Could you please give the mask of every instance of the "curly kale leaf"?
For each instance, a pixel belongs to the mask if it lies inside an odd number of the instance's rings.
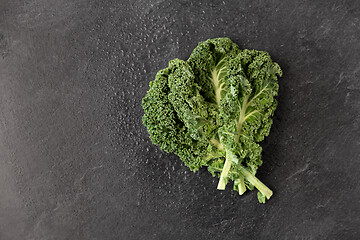
[[[254,175],[258,167],[262,164],[261,155],[262,149],[257,142],[262,141],[269,133],[272,122],[271,118],[277,105],[275,98],[278,92],[278,88],[277,77],[283,75],[278,64],[272,62],[268,53],[254,50],[244,50],[234,59],[230,63],[229,80],[229,88],[221,104],[219,117],[223,123],[219,130],[219,134],[223,145],[225,145],[227,150],[236,154],[241,161],[234,164],[244,164]],[[218,187],[222,189],[226,186],[225,178],[227,173],[223,170]]]
[[[167,152],[173,152],[177,154],[191,170],[196,171],[202,166],[203,156],[207,151],[208,144],[198,140],[200,133],[201,123],[200,118],[204,115],[201,111],[196,117],[197,112],[191,112],[190,107],[186,108],[187,101],[191,104],[196,93],[196,86],[192,80],[193,78],[192,70],[187,63],[178,59],[169,62],[169,67],[158,72],[154,81],[150,82],[150,89],[144,98],[142,104],[144,111],[143,122],[149,132],[151,141],[155,144],[159,145],[161,149]]]
[[[195,48],[187,61],[192,68],[196,77],[195,80],[201,88],[201,93],[207,101],[215,103],[218,105],[221,98],[222,90],[226,84],[225,77],[229,69],[227,65],[228,61],[237,56],[240,51],[239,47],[228,38],[219,38],[215,39],[210,39],[204,42],[200,42],[196,48]]]

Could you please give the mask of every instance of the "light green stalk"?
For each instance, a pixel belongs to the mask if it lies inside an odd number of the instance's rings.
[[[238,185],[238,190],[240,195],[243,195],[245,193],[246,189],[246,188],[243,176],[241,176],[237,179],[236,179],[235,183],[239,184]]]
[[[239,170],[242,175],[239,179],[240,182],[238,186],[239,186],[239,193],[240,195],[244,193],[246,189],[244,182],[244,178],[257,188],[262,194],[266,196],[267,200],[268,199],[272,196],[273,192],[249,171],[244,167],[239,164],[236,165],[240,166]],[[223,168],[221,174],[217,189],[222,190],[224,190],[227,182],[227,177],[231,167],[232,163],[233,162],[238,164],[238,160],[236,156],[231,152],[232,151],[226,150],[226,160]]]
[[[229,152],[231,151],[226,151],[226,160],[223,168],[221,174],[220,179],[218,184],[217,189],[222,190],[224,190],[227,182],[227,176],[231,167],[233,157],[229,156],[233,154]]]
[[[241,166],[240,171],[241,173],[244,177],[246,179],[259,190],[262,194],[266,196],[267,200],[268,199],[272,196],[273,192],[257,178],[245,168],[246,167]]]

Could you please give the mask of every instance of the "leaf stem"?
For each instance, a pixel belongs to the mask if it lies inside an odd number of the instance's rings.
[[[268,200],[271,196],[272,196],[273,192],[257,178],[250,172],[244,167],[242,166],[241,165],[240,170],[241,174],[253,185],[264,195],[265,195]]]
[[[232,158],[230,156],[231,153],[228,151],[226,151],[226,158],[224,166],[221,172],[220,179],[218,183],[217,189],[222,190],[224,190],[227,183],[227,179],[226,178],[229,172],[232,162]]]
[[[246,189],[246,188],[243,176],[240,176],[238,179],[239,182],[238,185],[239,194],[242,195],[245,193]]]
[[[253,174],[244,167],[243,165],[237,164],[239,170],[242,176],[240,176],[239,180],[240,182],[238,186],[239,186],[239,193],[240,195],[244,193],[246,189],[243,177],[246,179],[255,187],[269,200],[272,195],[274,193]],[[238,160],[235,154],[234,154],[230,151],[226,149],[226,158],[224,166],[221,172],[220,179],[218,184],[217,189],[222,190],[224,190],[227,183],[227,176],[230,170],[232,163],[232,162],[237,163],[238,163]]]

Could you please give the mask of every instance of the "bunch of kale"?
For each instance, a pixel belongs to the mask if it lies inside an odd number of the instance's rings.
[[[168,67],[158,72],[154,81],[150,82],[150,88],[143,100],[142,104],[144,111],[143,122],[149,132],[151,141],[167,152],[175,152],[191,170],[196,171],[202,166],[206,166],[213,176],[219,176],[218,189],[223,190],[230,179],[234,182],[234,189],[242,195],[247,189],[258,188],[258,200],[263,203],[272,196],[272,191],[259,180],[255,176],[258,167],[262,164],[261,155],[262,148],[258,143],[268,135],[272,124],[272,117],[277,105],[275,97],[278,92],[277,78],[281,76],[282,72],[278,64],[273,62],[268,53],[262,51],[241,49],[228,38],[216,38],[199,43],[187,61],[177,59],[171,60]]]

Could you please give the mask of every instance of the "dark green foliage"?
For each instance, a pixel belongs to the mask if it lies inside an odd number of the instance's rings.
[[[218,189],[223,189],[229,180],[234,180],[234,189],[242,194],[246,188],[252,190],[254,186],[260,190],[259,197],[259,202],[265,202],[265,195],[268,199],[273,193],[254,176],[258,167],[262,164],[261,155],[262,150],[258,142],[263,140],[269,133],[272,122],[271,118],[277,105],[275,97],[278,91],[277,78],[283,74],[278,64],[273,63],[268,53],[254,50],[242,50],[228,38],[218,38],[200,42],[187,61],[176,59],[170,61],[168,68],[159,71],[154,81],[150,82],[150,89],[143,100],[142,104],[144,109],[143,123],[147,128],[153,143],[159,145],[162,150],[176,153],[191,170],[195,171],[205,165],[214,177],[221,173]]]

